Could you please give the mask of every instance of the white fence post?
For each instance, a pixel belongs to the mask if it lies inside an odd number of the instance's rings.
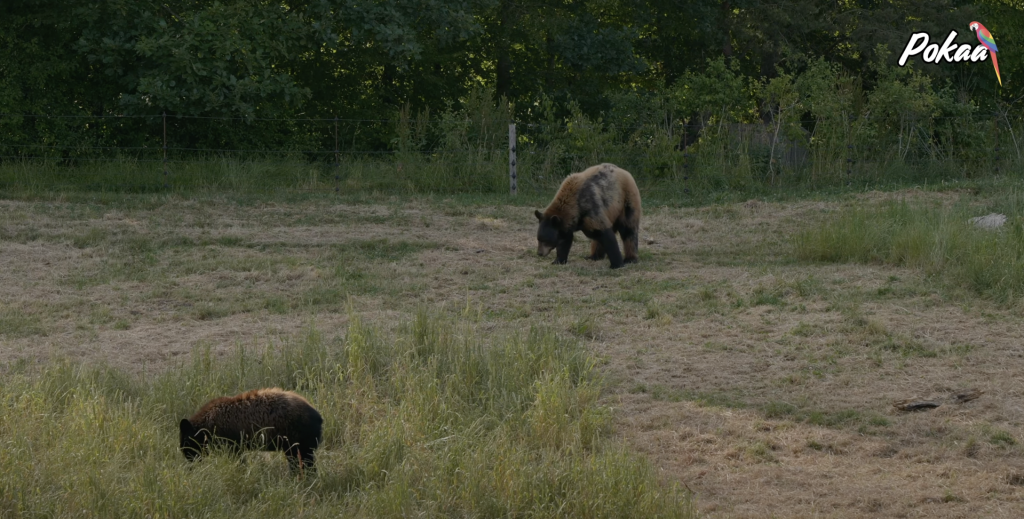
[[[517,181],[516,138],[516,133],[515,122],[509,124],[509,169],[510,191],[510,195],[517,195]]]

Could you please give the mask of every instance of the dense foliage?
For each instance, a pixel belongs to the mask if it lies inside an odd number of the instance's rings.
[[[475,146],[498,152],[503,148],[502,124],[511,119],[524,124],[520,142],[544,155],[545,172],[598,160],[619,160],[644,175],[688,168],[682,151],[699,140],[702,163],[741,172],[742,181],[718,178],[721,185],[752,181],[775,183],[783,167],[798,170],[807,178],[854,172],[850,164],[880,157],[888,161],[941,160],[960,169],[979,160],[1020,160],[1021,100],[1024,94],[1024,4],[1019,0],[781,0],[774,2],[742,0],[587,0],[570,2],[545,0],[301,0],[288,3],[244,0],[5,0],[0,8],[0,149],[2,157],[81,157],[83,151],[160,148],[166,126],[172,151],[237,150],[306,151],[305,159],[338,160],[332,151],[438,153]],[[895,65],[912,32],[925,31],[941,42],[954,29],[959,43],[977,43],[967,24],[980,19],[997,39],[1003,85],[998,85],[990,62],[927,64],[917,56],[904,68]],[[632,150],[643,160],[621,156]]]
[[[707,60],[724,57],[747,79],[769,79],[802,72],[822,58],[872,88],[880,76],[873,66],[881,45],[898,54],[913,31],[928,31],[937,39],[956,29],[962,42],[975,41],[967,22],[981,19],[997,38],[1005,86],[997,95],[1009,101],[1024,92],[1015,80],[1023,66],[1024,11],[1018,0],[990,0],[978,2],[908,0],[823,2],[818,0],[784,0],[769,3],[744,0],[621,1],[423,0],[306,0],[294,2],[223,0],[172,0],[158,3],[123,0],[7,0],[0,21],[0,113],[97,114],[101,113],[254,116],[293,116],[386,118],[407,101],[416,109],[440,109],[463,98],[474,86],[483,85],[515,102],[519,117],[527,118],[544,94],[563,104],[574,98],[590,116],[611,108],[616,94],[626,91],[657,91],[686,85],[686,76],[705,71]],[[928,75],[956,86],[980,102],[990,101],[997,85],[986,64],[925,66]]]

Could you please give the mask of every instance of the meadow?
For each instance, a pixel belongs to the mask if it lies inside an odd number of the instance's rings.
[[[243,182],[155,192],[30,189],[6,192],[0,208],[0,516],[235,517],[239,516],[476,517],[1015,516],[1024,512],[1024,451],[1021,368],[1024,202],[1010,177],[884,191],[799,192],[767,197],[740,193],[681,202],[647,187],[639,264],[611,272],[606,262],[586,262],[586,243],[577,243],[565,267],[535,255],[533,208],[543,208],[552,193],[526,190],[520,196],[332,191],[332,183],[291,173],[289,190],[250,193]],[[305,394],[327,419],[317,474],[293,479],[280,453],[219,454],[189,465],[176,449],[176,423],[211,397],[274,384]],[[1000,230],[977,230],[966,219],[993,211],[1009,216]],[[905,399],[940,402],[935,409],[904,413],[892,405]]]

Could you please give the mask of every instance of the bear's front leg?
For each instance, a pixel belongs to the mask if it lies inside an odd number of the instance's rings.
[[[308,474],[315,470],[315,454],[312,449],[296,446],[286,452],[286,455],[290,469],[293,474],[302,475]]]
[[[564,239],[560,240],[557,246],[556,251],[556,258],[553,264],[566,264],[568,259],[569,254],[573,241],[571,237],[568,239]]]

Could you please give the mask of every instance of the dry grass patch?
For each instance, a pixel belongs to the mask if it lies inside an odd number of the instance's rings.
[[[694,489],[698,510],[713,516],[838,516],[941,517],[1024,514],[1024,492],[1017,476],[1024,471],[1022,384],[1024,330],[1018,306],[950,286],[942,279],[912,265],[804,263],[793,256],[791,236],[816,227],[836,211],[878,201],[879,194],[857,199],[834,202],[749,203],[693,208],[645,207],[640,264],[612,272],[605,262],[587,262],[585,242],[576,245],[567,267],[536,257],[531,207],[395,199],[364,205],[323,200],[238,204],[212,198],[135,201],[113,208],[39,202],[3,202],[7,218],[0,225],[0,298],[46,332],[0,335],[0,362],[41,362],[53,353],[83,360],[106,360],[129,371],[159,371],[188,356],[197,343],[209,346],[212,356],[230,355],[238,345],[290,337],[314,322],[328,341],[339,338],[349,319],[343,303],[351,297],[355,316],[390,332],[424,305],[457,312],[487,336],[542,326],[580,341],[594,356],[610,387],[601,402],[613,408],[617,436],[650,456],[664,478]],[[910,414],[893,411],[892,403],[902,399],[942,397],[970,388],[986,391],[978,400]],[[903,198],[951,207],[970,194],[907,192]]]

